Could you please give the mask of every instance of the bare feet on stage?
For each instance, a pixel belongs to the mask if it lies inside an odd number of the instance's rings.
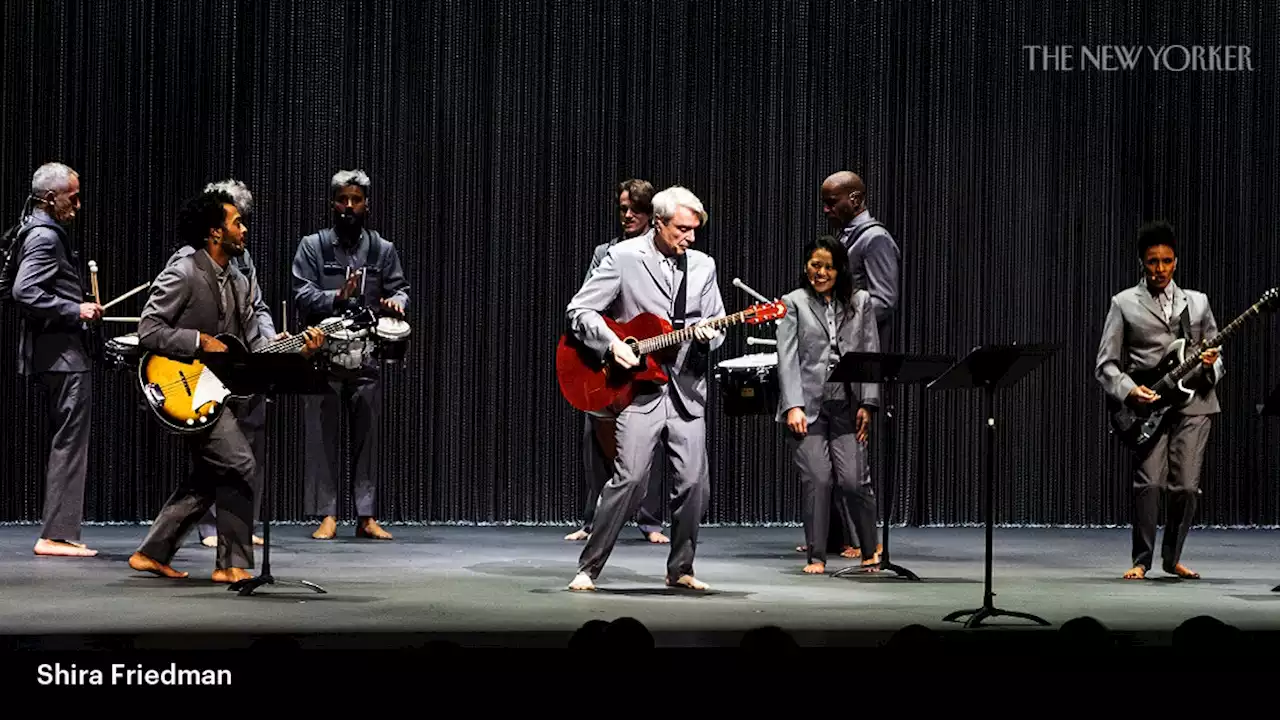
[[[363,517],[359,519],[356,530],[356,536],[360,537],[373,539],[388,540],[392,539],[392,535],[381,527],[373,517]]]
[[[669,544],[670,542],[669,538],[659,531],[655,531],[647,533],[646,537],[650,543],[659,544]]]
[[[212,548],[217,546],[217,537],[215,536],[205,537],[201,542],[203,546]],[[255,534],[252,539],[253,544],[259,546],[263,545],[263,539]]]
[[[1200,575],[1181,564],[1179,564],[1171,568],[1167,566],[1163,568],[1166,573],[1172,574],[1184,579],[1199,579]]]
[[[844,546],[840,554],[841,557],[852,559],[861,558],[861,549],[849,546]],[[808,546],[806,545],[796,546],[796,552],[807,552]],[[877,545],[877,555],[876,562],[879,562],[879,556],[883,550],[882,545]]]
[[[709,585],[696,579],[696,578],[690,575],[682,575],[673,584],[669,578],[665,581],[668,586],[695,590],[701,591],[709,589]]]
[[[84,544],[62,540],[53,540],[41,538],[34,546],[34,554],[43,556],[64,557],[95,557],[98,551],[89,549]]]
[[[809,574],[823,574],[825,571],[825,564],[820,562],[816,562],[805,565],[802,572]]]
[[[595,591],[595,585],[587,573],[578,573],[567,588],[573,591]]]
[[[146,556],[141,553],[135,552],[129,559],[128,563],[130,568],[138,571],[147,572],[164,577],[180,579],[188,577],[188,573],[177,571],[167,565],[162,564],[155,560]]]
[[[1140,566],[1135,566],[1123,575],[1123,579],[1133,579],[1140,580],[1145,579],[1145,569]]]
[[[211,578],[213,582],[220,583],[232,583],[253,578],[251,574],[246,569],[234,568],[217,569],[214,571]]]
[[[356,537],[384,540],[390,540],[394,537],[381,527],[373,517],[362,517],[358,519],[355,533]],[[327,540],[335,537],[337,528],[336,517],[327,515],[322,521],[319,527],[311,536],[315,539]]]
[[[580,529],[565,536],[563,540],[570,541],[581,541],[586,539],[591,535],[583,529]]]

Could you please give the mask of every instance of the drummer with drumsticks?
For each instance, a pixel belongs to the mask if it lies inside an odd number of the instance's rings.
[[[402,320],[409,303],[409,287],[395,245],[367,226],[371,180],[363,170],[342,170],[333,176],[330,183],[331,226],[301,239],[292,266],[295,305],[301,322],[309,325],[357,308],[370,308],[380,313],[379,336],[383,336],[384,319],[404,329],[391,328],[399,338],[408,327]],[[376,522],[376,484],[383,455],[379,427],[383,403],[380,366],[375,354],[363,351],[369,345],[339,338],[337,343],[329,343],[330,393],[304,396],[305,473],[304,502],[306,514],[321,518],[313,539],[332,539],[337,532],[339,460],[339,414],[349,409],[352,415],[353,496],[357,518],[356,537],[390,540],[392,536]]]
[[[802,516],[805,529],[807,560],[804,573],[824,574],[833,478],[853,516],[854,527],[861,548],[876,547],[875,499],[867,457],[867,443],[873,414],[879,406],[879,386],[868,382],[849,385],[825,382],[842,355],[849,352],[879,352],[879,334],[869,292],[855,289],[845,247],[832,236],[823,236],[804,250],[801,286],[782,298],[788,310],[776,329],[779,395],[776,419],[790,430],[788,444],[802,483]],[[878,567],[878,558],[872,554],[862,555],[861,570],[873,573]]]

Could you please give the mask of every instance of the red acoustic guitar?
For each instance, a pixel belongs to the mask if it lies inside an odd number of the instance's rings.
[[[610,354],[603,360],[568,332],[561,337],[557,350],[557,375],[562,395],[574,408],[584,411],[596,411],[608,408],[619,411],[630,403],[634,395],[634,385],[639,382],[666,383],[669,379],[660,364],[675,358],[682,343],[694,339],[694,325],[674,332],[668,320],[651,313],[642,313],[624,324],[604,316],[605,322],[614,333],[629,345],[641,362],[636,367],[628,369],[617,365]],[[783,302],[754,305],[740,312],[710,321],[706,324],[717,329],[739,324],[757,324],[785,317],[787,310]]]

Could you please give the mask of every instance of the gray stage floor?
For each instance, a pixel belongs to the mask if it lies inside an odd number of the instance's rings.
[[[391,527],[395,541],[355,540],[348,524],[334,541],[310,540],[311,526],[275,526],[271,569],[279,579],[308,579],[328,589],[326,596],[283,586],[266,589],[263,596],[242,598],[207,580],[215,552],[191,542],[173,563],[193,576],[185,580],[164,580],[130,571],[125,561],[145,533],[146,527],[88,527],[84,539],[102,552],[96,559],[40,559],[31,553],[37,526],[0,526],[0,635],[62,636],[17,642],[79,647],[89,635],[145,633],[138,645],[181,642],[206,647],[234,647],[256,632],[305,634],[304,646],[407,647],[432,635],[470,645],[564,646],[570,634],[588,620],[634,616],[650,628],[660,646],[735,645],[745,629],[774,624],[791,631],[802,645],[875,645],[903,626],[917,623],[945,631],[958,625],[941,621],[950,611],[980,606],[983,598],[983,529],[906,528],[892,531],[893,559],[919,574],[921,583],[892,578],[837,578],[801,574],[802,556],[793,550],[802,537],[800,528],[704,528],[696,568],[713,591],[699,596],[662,588],[666,547],[646,544],[634,528],[627,528],[593,594],[567,592],[581,545],[562,540],[569,527]],[[1178,623],[1206,613],[1248,631],[1280,630],[1280,534],[1261,530],[1193,531],[1184,561],[1203,575],[1200,581],[1173,581],[1157,571],[1145,583],[1121,580],[1128,554],[1128,530],[996,529],[994,581],[997,607],[1038,614],[1056,625],[1087,614],[1143,644],[1163,644]],[[1001,619],[991,625],[1031,629],[1025,621]]]

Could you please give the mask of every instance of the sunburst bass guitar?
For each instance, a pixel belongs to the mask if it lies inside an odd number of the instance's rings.
[[[145,404],[163,426],[176,433],[197,433],[212,428],[225,409],[226,400],[233,398],[242,399],[246,396],[236,394],[199,358],[176,358],[149,351],[139,361],[137,377]],[[297,335],[275,341],[252,352],[234,335],[221,334],[214,336],[227,347],[226,354],[231,361],[247,355],[263,353],[298,353],[305,346],[305,336]],[[316,327],[326,335],[339,330],[370,322],[368,318],[358,314],[349,317],[335,318]]]

